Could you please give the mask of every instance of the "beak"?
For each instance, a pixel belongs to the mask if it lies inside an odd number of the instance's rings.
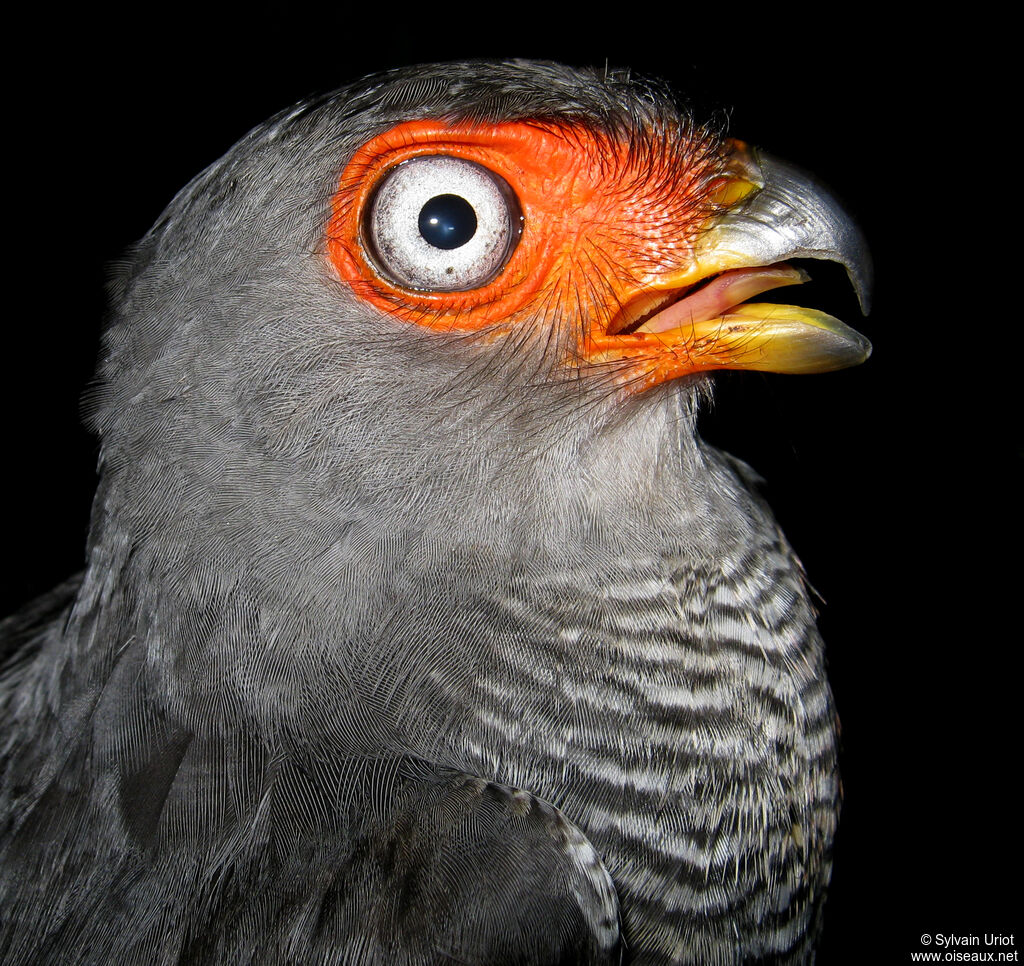
[[[726,368],[792,373],[825,372],[859,364],[870,356],[870,342],[836,318],[812,308],[746,301],[770,289],[801,284],[810,276],[785,262],[791,259],[822,259],[844,265],[865,315],[869,311],[872,266],[864,237],[829,192],[793,166],[733,141],[732,154],[716,198],[718,212],[696,239],[688,264],[666,273],[624,303],[604,332],[592,335],[589,356],[607,361],[630,358],[638,364],[632,373],[641,388],[697,371]]]

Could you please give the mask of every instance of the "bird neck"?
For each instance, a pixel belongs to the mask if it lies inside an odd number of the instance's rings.
[[[194,430],[163,437],[151,450],[125,459],[116,443],[104,448],[104,477],[95,502],[88,571],[69,632],[76,644],[69,653],[93,654],[97,668],[108,668],[125,647],[142,649],[146,669],[160,683],[151,688],[196,727],[210,727],[214,708],[246,711],[257,728],[279,728],[283,722],[351,703],[351,681],[377,711],[366,714],[365,729],[395,733],[393,714],[382,707],[366,668],[408,665],[409,689],[425,688],[431,658],[452,634],[478,638],[479,606],[492,607],[504,589],[565,583],[564,607],[572,611],[574,586],[617,581],[619,561],[681,554],[703,560],[714,556],[716,543],[727,539],[737,482],[723,462],[693,435],[693,394],[667,392],[630,404],[636,411],[625,413],[608,403],[591,407],[588,419],[563,422],[525,406],[464,408],[459,419],[430,423],[395,439],[368,418],[356,434],[365,445],[332,458],[329,438],[320,450],[299,452],[258,444],[248,426],[226,428],[214,413]],[[482,659],[477,652],[463,656],[470,666]],[[429,697],[442,718],[451,712]]]

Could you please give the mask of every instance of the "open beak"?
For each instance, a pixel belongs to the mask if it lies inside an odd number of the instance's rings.
[[[735,141],[720,195],[720,210],[698,236],[689,261],[626,299],[604,331],[591,333],[585,352],[592,361],[632,361],[631,382],[641,388],[690,373],[723,368],[793,373],[825,372],[859,364],[869,356],[872,346],[862,335],[832,316],[811,308],[747,301],[767,291],[808,281],[806,272],[785,263],[792,259],[824,259],[844,264],[865,315],[868,311],[872,276],[870,258],[863,236],[829,193],[797,169]]]

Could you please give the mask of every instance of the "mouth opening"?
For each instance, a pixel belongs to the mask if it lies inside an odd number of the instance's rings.
[[[811,277],[800,268],[784,263],[775,265],[736,269],[712,275],[695,284],[678,289],[645,292],[632,299],[618,311],[607,328],[607,335],[652,334],[691,327],[700,323],[726,316],[730,310],[756,296],[780,287],[803,284]]]
[[[673,290],[642,293],[627,303],[615,314],[606,331],[607,335],[612,336],[632,334],[645,325],[664,309],[681,301],[696,290],[719,276],[715,275],[698,283]]]

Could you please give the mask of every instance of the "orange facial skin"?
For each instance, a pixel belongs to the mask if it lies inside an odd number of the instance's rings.
[[[482,126],[420,121],[401,124],[372,139],[358,150],[345,169],[333,201],[327,236],[327,254],[337,274],[360,297],[392,316],[439,330],[476,331],[493,326],[496,334],[522,325],[575,326],[575,357],[566,363],[615,364],[623,380],[640,388],[699,369],[720,367],[714,358],[703,359],[674,334],[613,334],[622,324],[621,309],[660,300],[693,260],[694,242],[713,217],[735,197],[728,168],[728,146],[700,132],[677,130],[627,142],[582,127],[521,122]],[[377,270],[362,243],[364,213],[381,178],[395,164],[422,155],[451,155],[481,164],[505,180],[518,197],[523,217],[521,240],[502,271],[486,285],[466,292],[431,292],[399,288]]]

